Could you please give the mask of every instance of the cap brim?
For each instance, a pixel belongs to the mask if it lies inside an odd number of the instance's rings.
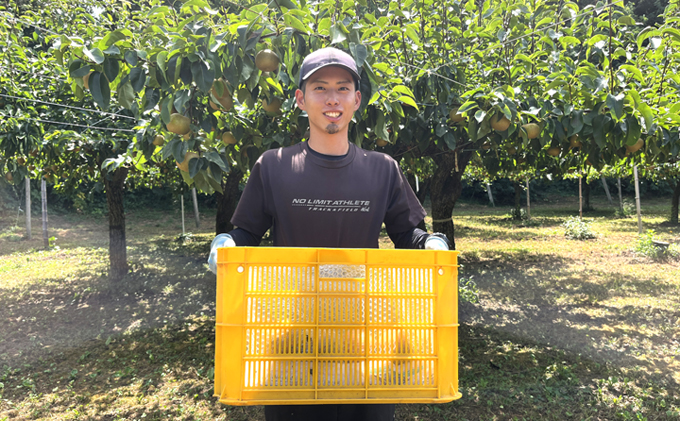
[[[348,71],[353,77],[356,82],[360,82],[361,78],[359,74],[353,69],[343,64],[337,63],[326,63],[328,64],[323,64],[311,70],[304,75],[301,75],[300,84],[305,81],[313,74],[319,70],[326,67],[332,66],[339,67]]]

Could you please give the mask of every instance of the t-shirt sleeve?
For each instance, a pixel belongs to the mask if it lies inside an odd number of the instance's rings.
[[[417,226],[424,218],[426,213],[409,184],[405,176],[399,167],[396,161],[392,161],[391,169],[392,175],[390,197],[384,221],[387,233],[391,235],[408,231]]]
[[[230,223],[249,232],[261,238],[272,225],[272,217],[267,209],[266,198],[266,188],[262,171],[262,161],[264,156],[261,156],[252,168],[250,175]]]
[[[254,234],[242,228],[237,228],[232,230],[227,234],[231,235],[234,242],[237,246],[258,246],[263,238]]]

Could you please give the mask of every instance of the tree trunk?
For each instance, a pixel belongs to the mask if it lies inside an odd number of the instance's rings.
[[[452,212],[456,202],[462,192],[462,184],[461,179],[466,167],[468,164],[472,154],[472,150],[460,153],[459,152],[456,160],[456,153],[452,151],[445,153],[433,154],[432,158],[437,165],[437,167],[431,179],[430,190],[430,196],[432,205],[433,231],[445,234],[449,239],[453,245],[453,249],[455,249],[455,231],[452,216]]]
[[[591,205],[591,190],[589,182],[586,180],[584,180],[584,187],[583,198],[584,202],[583,207],[584,211],[589,211],[593,210],[592,206]]]
[[[515,211],[513,215],[513,219],[517,220],[521,220],[521,195],[522,189],[518,181],[513,181],[513,185],[515,194]]]
[[[109,220],[109,256],[110,264],[109,277],[113,280],[119,280],[127,274],[128,270],[126,251],[126,243],[124,201],[123,197],[124,189],[124,185],[128,172],[128,168],[120,167],[112,173],[107,174],[103,177],[105,185]]]
[[[671,207],[671,214],[670,221],[673,223],[678,224],[678,219],[680,200],[680,178],[677,178],[676,185],[673,192]]]
[[[217,193],[216,234],[226,233],[235,228],[230,222],[239,200],[239,185],[243,178],[244,174],[234,166],[226,177],[223,177],[222,184],[223,194]]]

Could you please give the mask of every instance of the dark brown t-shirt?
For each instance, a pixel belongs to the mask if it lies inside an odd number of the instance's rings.
[[[426,214],[395,160],[385,154],[361,149],[351,143],[347,156],[337,160],[325,159],[310,152],[307,141],[292,146],[267,151],[258,160],[252,169],[250,177],[231,221],[234,225],[261,237],[271,226],[274,246],[307,247],[377,248],[380,231],[383,221],[389,234],[403,233],[416,226]]]

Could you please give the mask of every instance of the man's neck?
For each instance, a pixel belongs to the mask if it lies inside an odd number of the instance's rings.
[[[349,150],[349,146],[347,133],[342,134],[338,133],[333,135],[324,135],[316,136],[315,134],[311,134],[308,143],[310,148],[319,153],[326,155],[339,156],[347,154]]]

